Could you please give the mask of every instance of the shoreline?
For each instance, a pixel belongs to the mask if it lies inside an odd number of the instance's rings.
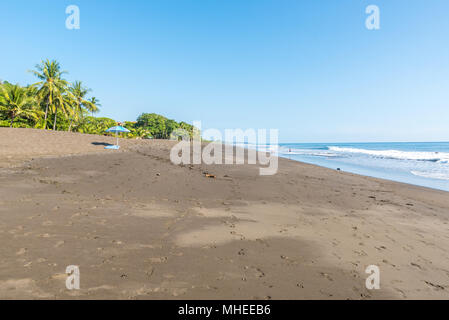
[[[391,179],[383,178],[341,170],[340,171],[332,168],[317,164],[298,160],[291,159],[286,156],[278,156],[278,158],[303,164],[304,165],[311,165],[320,168],[367,178],[380,180],[386,182],[392,182],[410,186],[432,190],[432,191],[449,192],[449,190],[440,189],[416,184],[399,181]],[[60,134],[60,133],[82,137],[89,137],[89,140],[105,140],[103,142],[114,144],[117,138],[109,136],[102,136],[89,134],[85,134],[77,132],[53,131],[48,131],[40,129],[20,128],[0,128],[0,134],[2,129],[5,130],[12,130],[11,132],[19,130],[32,131],[39,134],[43,132],[46,134]],[[29,155],[28,157],[15,161],[16,163],[15,167],[19,167],[34,158],[49,159],[54,158],[76,156],[81,156],[91,154],[102,154],[107,151],[102,148],[98,148],[94,151],[81,152],[66,154],[67,153],[60,154],[42,155]],[[129,148],[133,148],[151,143],[151,141],[157,141],[162,144],[169,144],[171,145],[177,143],[167,140],[154,139],[150,140],[142,140],[119,138],[120,144],[124,146],[118,152],[124,152],[129,151]],[[0,169],[2,169],[2,164],[0,160]],[[248,150],[247,148],[243,148],[244,150]],[[206,142],[203,142],[203,147]]]
[[[299,160],[295,160],[282,157],[279,157],[286,160],[296,162],[303,164],[314,166],[319,168],[326,169],[334,171],[352,175],[371,179],[378,180],[381,182],[395,183],[406,186],[415,187],[421,189],[427,189],[425,190],[440,192],[449,193],[449,191],[447,190],[440,189],[424,186],[411,183],[402,182],[400,181],[372,176],[361,174],[355,173],[348,171],[342,170],[338,170],[323,166],[316,164],[305,162]]]

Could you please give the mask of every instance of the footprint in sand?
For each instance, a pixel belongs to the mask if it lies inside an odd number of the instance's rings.
[[[382,262],[389,265],[393,267],[396,267],[396,265],[392,263],[385,259],[383,259]]]
[[[168,258],[166,257],[157,257],[155,258],[151,258],[147,259],[148,262],[153,263],[163,263],[167,262]]]
[[[333,246],[337,246],[340,245],[341,242],[338,240],[337,239],[333,239],[331,243],[332,243]]]
[[[257,238],[259,239],[256,239],[257,242],[267,247],[271,247],[270,246],[267,241]]]
[[[42,214],[38,214],[33,216],[28,217],[28,219],[32,220],[36,218],[38,218],[42,216]]]
[[[254,267],[253,268],[255,272],[255,276],[259,278],[261,278],[265,277],[265,274],[260,268]]]
[[[333,279],[329,274],[322,272],[320,272],[320,276],[325,278],[330,281],[333,281]]]
[[[22,248],[15,254],[18,255],[22,255],[26,253],[27,252],[27,248]]]
[[[50,234],[46,233],[45,234],[41,234],[37,236],[43,238],[47,238],[51,237]]]
[[[182,256],[185,254],[182,252],[170,252],[170,254],[174,256],[179,256],[177,257]]]
[[[365,251],[361,250],[359,251],[355,250],[352,252],[360,256],[368,256],[368,255]]]
[[[59,241],[53,246],[56,248],[61,246],[64,245],[65,241]]]
[[[410,265],[417,268],[421,270],[423,270],[423,269],[419,264],[411,262]]]
[[[429,281],[424,281],[426,284],[432,287],[436,290],[445,290],[445,287],[437,284],[435,284]]]
[[[187,288],[176,288],[172,289],[172,295],[175,297],[182,295],[183,295],[187,292]]]
[[[407,298],[406,294],[402,290],[398,288],[394,288],[394,290],[401,294],[403,299]]]
[[[146,276],[149,278],[151,278],[154,273],[155,269],[154,267],[149,267],[149,269],[145,271]]]

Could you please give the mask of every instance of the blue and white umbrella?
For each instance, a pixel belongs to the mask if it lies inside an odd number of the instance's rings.
[[[115,133],[117,136],[117,145],[107,146],[106,145],[105,149],[119,149],[119,142],[118,133],[123,133],[121,132],[128,133],[131,131],[121,126],[115,126],[110,128],[105,132],[111,133]]]

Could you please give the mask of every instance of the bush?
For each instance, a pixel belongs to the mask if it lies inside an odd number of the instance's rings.
[[[144,113],[138,117],[136,127],[140,127],[149,131],[152,136],[159,139],[163,139],[167,138],[167,130],[166,123],[168,119],[160,115],[152,113],[150,114]]]
[[[138,117],[137,122],[134,126],[136,128],[142,128],[146,130],[150,133],[152,137],[159,139],[169,139],[172,133],[180,131],[179,129],[183,129],[189,133],[191,138],[193,134],[193,126],[184,122],[179,123],[175,121],[160,115],[152,113],[143,113]]]
[[[93,116],[88,116],[78,125],[77,130],[78,132],[90,134],[96,134],[101,135],[105,134],[107,129],[109,129],[109,128],[117,125],[116,121],[112,119],[104,117],[100,118],[92,117]]]

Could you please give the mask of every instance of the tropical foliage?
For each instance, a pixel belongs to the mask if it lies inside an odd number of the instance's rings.
[[[192,135],[193,130],[193,126],[188,124],[184,122],[177,123],[176,121],[172,120],[160,115],[152,113],[144,113],[138,117],[137,121],[136,126],[148,130],[151,135],[155,138],[160,139],[169,139],[171,135],[175,130],[182,129],[188,131]]]
[[[58,109],[66,113],[65,103],[70,100],[67,99],[68,87],[68,82],[61,77],[68,72],[62,71],[59,64],[57,61],[50,61],[47,59],[46,61],[42,61],[41,64],[36,65],[36,70],[31,71],[40,81],[32,86],[38,88],[37,92],[36,99],[45,106],[44,128],[46,129],[49,110],[54,113],[53,130],[56,130]]]
[[[31,72],[39,81],[27,87],[0,81],[0,127],[33,128],[77,132],[92,134],[104,134],[107,129],[118,124],[115,120],[103,117],[94,117],[94,114],[99,112],[100,103],[98,98],[88,96],[91,91],[80,81],[70,82],[63,77],[68,73],[62,70],[60,65],[56,60],[42,60]],[[131,131],[125,137],[145,139],[149,138],[168,139],[172,133],[186,132],[192,137],[193,126],[183,122],[179,123],[175,121],[154,113],[144,113],[138,117],[137,122],[126,122],[122,124]]]

